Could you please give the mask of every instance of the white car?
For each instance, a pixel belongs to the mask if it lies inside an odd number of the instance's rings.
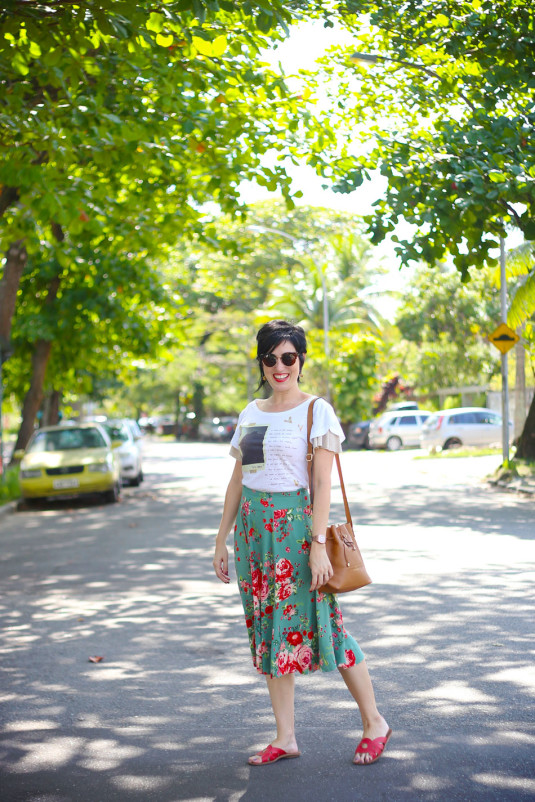
[[[479,407],[461,407],[440,411],[430,416],[424,425],[420,437],[420,446],[431,451],[445,450],[462,446],[484,446],[499,445],[502,440],[502,417],[490,409]],[[510,421],[510,441],[512,437],[512,425]]]
[[[137,486],[143,481],[142,458],[140,440],[135,439],[130,426],[123,420],[107,420],[103,425],[111,439],[113,448],[120,460],[121,474],[121,479],[122,483]]]
[[[371,448],[385,448],[393,452],[403,447],[417,447],[421,444],[419,439],[424,423],[432,413],[425,410],[415,409],[413,410],[394,410],[384,413],[370,424],[369,433],[369,443]]]

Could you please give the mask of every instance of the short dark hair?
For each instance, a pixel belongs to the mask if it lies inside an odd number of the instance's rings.
[[[304,363],[307,350],[307,345],[305,332],[302,327],[283,320],[272,320],[263,325],[256,334],[257,344],[257,359],[259,364],[260,376],[260,383],[257,390],[264,384],[266,380],[264,376],[261,359],[262,356],[271,352],[283,341],[290,341],[295,349],[299,356],[300,370],[300,374]]]

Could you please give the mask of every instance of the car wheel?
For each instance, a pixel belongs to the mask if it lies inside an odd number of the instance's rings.
[[[387,439],[386,446],[387,450],[392,451],[396,451],[401,448],[402,442],[400,438],[396,436],[393,436]]]
[[[454,448],[458,448],[462,446],[462,442],[459,438],[453,437],[448,439],[445,443],[443,447],[443,450],[453,449]]]
[[[121,487],[119,482],[114,484],[113,488],[108,491],[104,492],[104,497],[107,503],[117,503],[120,497]]]
[[[138,487],[141,483],[143,480],[143,474],[141,468],[137,476],[133,479],[130,481],[131,486]]]

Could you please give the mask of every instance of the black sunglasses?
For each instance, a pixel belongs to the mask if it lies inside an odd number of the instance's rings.
[[[277,364],[277,360],[280,359],[282,364],[288,367],[292,366],[296,361],[299,355],[298,353],[294,352],[285,352],[279,358],[272,353],[261,355],[260,359],[266,367],[273,367]]]

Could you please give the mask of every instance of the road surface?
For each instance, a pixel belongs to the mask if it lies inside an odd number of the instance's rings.
[[[381,709],[395,731],[383,758],[372,767],[353,767],[351,760],[360,732],[359,719],[337,673],[298,678],[297,719],[301,758],[258,769],[247,766],[246,757],[274,737],[264,680],[252,670],[237,588],[220,584],[211,570],[212,544],[231,461],[225,445],[146,442],[144,485],[125,491],[122,503],[57,502],[42,510],[12,514],[0,520],[0,622],[2,626],[2,740],[0,758],[2,802],[139,802],[271,800],[365,801],[518,801],[535,799],[533,615],[535,512],[533,499],[495,491],[483,481],[500,457],[420,461],[416,452],[347,452],[342,459],[358,538],[374,584],[341,599],[347,628],[355,635],[367,656]],[[342,514],[339,491],[334,491],[333,519]]]

